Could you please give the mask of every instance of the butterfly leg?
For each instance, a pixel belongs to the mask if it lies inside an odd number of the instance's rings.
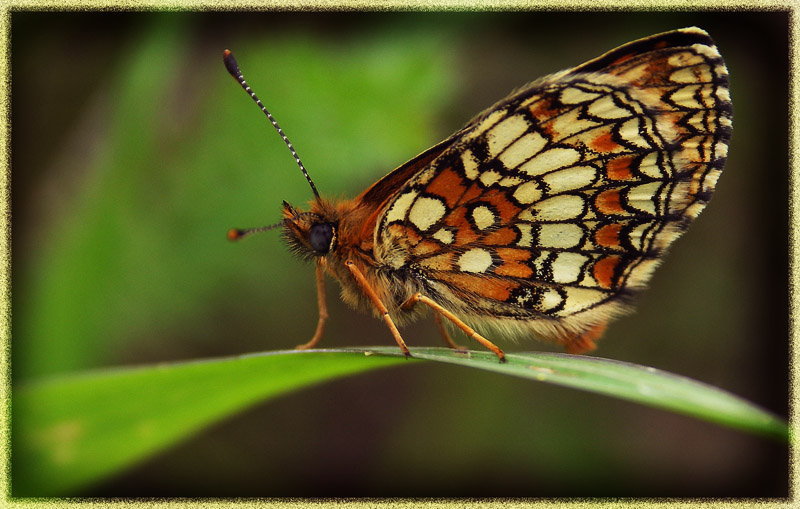
[[[469,336],[479,342],[485,347],[495,353],[501,363],[505,363],[506,359],[502,350],[491,342],[482,336],[452,313],[444,308],[434,301],[427,297],[423,296],[419,293],[415,293],[412,297],[402,304],[401,308],[406,310],[411,308],[417,302],[421,302],[429,306],[452,322]]]
[[[317,296],[318,304],[319,316],[316,330],[312,338],[309,342],[297,346],[296,349],[301,350],[311,349],[320,341],[323,335],[325,325],[329,315],[327,309],[325,289],[324,268],[322,263],[318,263],[316,267]]]
[[[563,343],[567,353],[574,354],[582,354],[597,349],[595,341],[601,337],[605,331],[607,326],[607,321],[594,326],[588,330],[575,336],[566,338]]]
[[[390,316],[387,309],[360,270],[355,265],[352,261],[348,260],[345,264],[363,290],[372,302],[374,306],[378,309],[401,350],[406,357],[410,357],[411,355],[405,343]]]
[[[446,344],[451,348],[458,351],[462,352],[466,352],[467,348],[461,346],[454,342],[444,325],[441,313],[434,309],[434,321],[439,331],[441,336]]]

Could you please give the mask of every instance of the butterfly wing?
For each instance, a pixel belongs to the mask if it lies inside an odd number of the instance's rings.
[[[407,180],[382,207],[375,231],[375,256],[379,264],[396,275],[412,279],[427,295],[467,318],[521,324],[551,339],[584,332],[622,312],[630,296],[645,285],[668,246],[684,231],[709,200],[724,163],[732,125],[727,70],[710,36],[698,28],[687,28],[632,42],[575,68],[531,83],[483,112],[450,138],[432,161]]]

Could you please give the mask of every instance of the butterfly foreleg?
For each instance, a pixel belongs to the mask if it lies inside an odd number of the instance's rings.
[[[297,346],[296,349],[301,350],[311,349],[320,341],[323,335],[325,325],[329,315],[327,309],[325,289],[324,268],[324,259],[320,259],[316,266],[317,298],[318,304],[319,316],[316,330],[312,338],[309,342]]]
[[[400,309],[409,310],[418,302],[424,303],[449,320],[466,334],[480,343],[485,347],[495,353],[501,363],[507,362],[505,356],[502,350],[487,339],[474,330],[452,313],[431,299],[418,293],[416,293],[403,304]]]
[[[344,264],[350,271],[361,288],[380,313],[401,350],[406,357],[410,357],[411,355],[396,326],[390,316],[387,309],[362,273],[355,265],[352,261],[348,260]]]

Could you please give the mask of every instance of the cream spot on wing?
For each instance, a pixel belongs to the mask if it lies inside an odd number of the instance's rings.
[[[544,174],[552,170],[569,166],[580,160],[580,153],[575,149],[570,148],[556,147],[540,153],[535,156],[526,163],[518,168],[532,176]]]
[[[578,104],[596,99],[601,94],[594,92],[588,92],[575,87],[568,87],[561,92],[560,97],[561,102],[565,104]]]
[[[558,195],[539,202],[520,213],[518,217],[522,220],[541,221],[561,221],[576,218],[581,215],[584,209],[584,201],[582,197],[574,195]]]
[[[646,235],[647,230],[654,226],[650,223],[641,223],[631,230],[628,236],[631,243],[635,249],[640,250],[643,248],[643,236]]]
[[[660,201],[662,199],[661,192],[662,182],[652,182],[630,188],[626,196],[627,204],[649,214],[655,214],[656,210],[654,200]]]
[[[496,157],[508,146],[515,141],[527,131],[530,126],[527,120],[522,115],[514,115],[502,121],[495,126],[486,134],[488,151],[491,157]]]
[[[684,119],[685,122],[693,127],[699,131],[703,131],[705,129],[704,124],[706,114],[705,110],[698,110],[697,112],[687,119]]]
[[[520,231],[520,236],[517,245],[521,247],[531,247],[533,239],[532,232],[532,225],[527,223],[518,223],[514,226]]]
[[[539,153],[546,145],[547,141],[542,135],[537,132],[531,132],[523,136],[510,145],[498,158],[504,165],[507,169],[514,169],[531,157]]]
[[[651,152],[642,159],[639,165],[639,171],[645,175],[653,178],[660,179],[667,178],[663,173],[662,169],[658,164],[658,152]]]
[[[671,100],[680,106],[689,109],[704,108],[704,105],[699,102],[696,94],[701,87],[700,85],[687,85],[676,91],[670,95]]]
[[[730,102],[731,99],[730,96],[729,90],[725,88],[718,88],[716,91],[716,95],[719,100],[723,102]]]
[[[458,260],[459,269],[465,272],[484,273],[492,264],[491,254],[486,249],[474,248],[467,251],[460,256]]]
[[[716,100],[715,95],[716,91],[714,86],[710,84],[704,84],[701,89],[701,101],[705,106],[706,108],[710,109],[714,108],[716,104]]]
[[[386,222],[398,221],[402,221],[405,219],[405,215],[409,207],[417,195],[417,191],[409,191],[397,198],[391,208],[386,214]]]
[[[715,151],[715,155],[720,158],[724,158],[727,157],[728,152],[728,148],[727,144],[722,142],[719,142],[714,145]],[[502,186],[502,181],[501,184]]]
[[[636,117],[624,122],[619,129],[619,136],[628,142],[644,148],[651,148],[651,144],[640,135],[640,117]]]
[[[445,244],[450,244],[454,241],[454,237],[452,232],[444,228],[441,228],[433,234],[433,238]]]
[[[673,54],[668,59],[669,65],[676,67],[684,67],[702,64],[706,63],[705,62],[702,56],[691,52],[686,51]],[[699,44],[694,44],[692,49],[699,53],[714,57],[714,56],[718,57],[719,55],[714,49],[708,46]]]
[[[542,177],[542,180],[550,187],[550,193],[554,194],[566,191],[587,187],[592,184],[598,172],[594,168],[586,166],[578,166],[554,172]]]
[[[420,230],[424,231],[428,229],[435,223],[443,217],[446,211],[445,205],[438,199],[427,197],[420,197],[413,204],[409,212],[409,220]]]
[[[481,173],[479,179],[484,186],[489,187],[493,184],[500,180],[501,176],[500,174],[493,170],[488,170]]]
[[[707,67],[695,67],[693,68],[683,68],[673,72],[669,75],[669,80],[678,83],[689,83],[708,82],[712,81],[712,77],[710,73],[710,69]]]
[[[581,269],[588,259],[586,256],[577,253],[563,252],[558,254],[554,261],[552,262],[551,269],[553,277],[553,281],[557,283],[573,283],[577,282],[581,274]]]
[[[542,196],[541,190],[536,182],[529,181],[519,185],[512,195],[520,204],[529,204],[538,201]]]
[[[515,186],[523,182],[519,177],[504,177],[504,178],[500,180],[499,185],[505,187],[510,187]]]
[[[547,288],[543,293],[540,301],[540,305],[543,312],[554,308],[560,305],[563,300],[561,296],[557,291],[552,288]]]
[[[620,107],[615,103],[612,95],[607,95],[593,102],[588,108],[588,112],[590,115],[606,119],[616,119],[628,117],[632,115],[630,111]]]
[[[540,224],[539,237],[539,246],[549,248],[571,248],[579,245],[583,237],[583,231],[581,227],[575,224],[565,223],[561,224],[555,223]]]
[[[704,180],[704,189],[712,192],[721,174],[721,170],[713,170],[708,172]]]
[[[558,140],[599,127],[601,123],[594,119],[588,118],[583,114],[582,108],[575,108],[565,112],[554,118],[548,121],[558,135]]]
[[[566,299],[565,308],[557,313],[562,316],[566,316],[598,304],[608,297],[604,292],[590,288],[570,287],[565,287]]]
[[[464,138],[468,140],[473,139],[492,127],[502,118],[508,113],[505,109],[499,109],[493,111],[483,120]]]
[[[468,178],[471,180],[475,180],[478,176],[478,162],[475,158],[472,152],[467,148],[461,155],[462,163],[464,167],[466,176]]]
[[[551,252],[543,250],[539,250],[539,255],[535,258],[533,262],[533,266],[537,274],[542,274],[549,266],[549,260]]]
[[[495,215],[488,207],[484,206],[478,206],[473,210],[472,215],[475,224],[479,229],[483,230],[490,227],[495,223],[496,219]]]

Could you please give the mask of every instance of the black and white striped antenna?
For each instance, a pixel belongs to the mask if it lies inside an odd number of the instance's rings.
[[[313,182],[290,141],[271,114],[252,90],[245,80],[233,55],[230,51],[226,49],[223,55],[223,60],[228,71],[256,103],[267,117],[282,139],[289,149],[297,164],[308,182],[317,201],[320,201],[320,196]]]
[[[290,141],[271,114],[252,90],[246,82],[232,53],[226,49],[223,54],[223,59],[227,70],[255,102],[267,117],[282,139],[290,151],[300,169],[307,180],[317,201],[320,202],[320,196],[313,182],[293,146]],[[286,223],[285,219],[273,225],[244,229],[233,229],[229,230],[227,236],[229,240],[238,240],[251,234],[274,229],[282,226]]]

